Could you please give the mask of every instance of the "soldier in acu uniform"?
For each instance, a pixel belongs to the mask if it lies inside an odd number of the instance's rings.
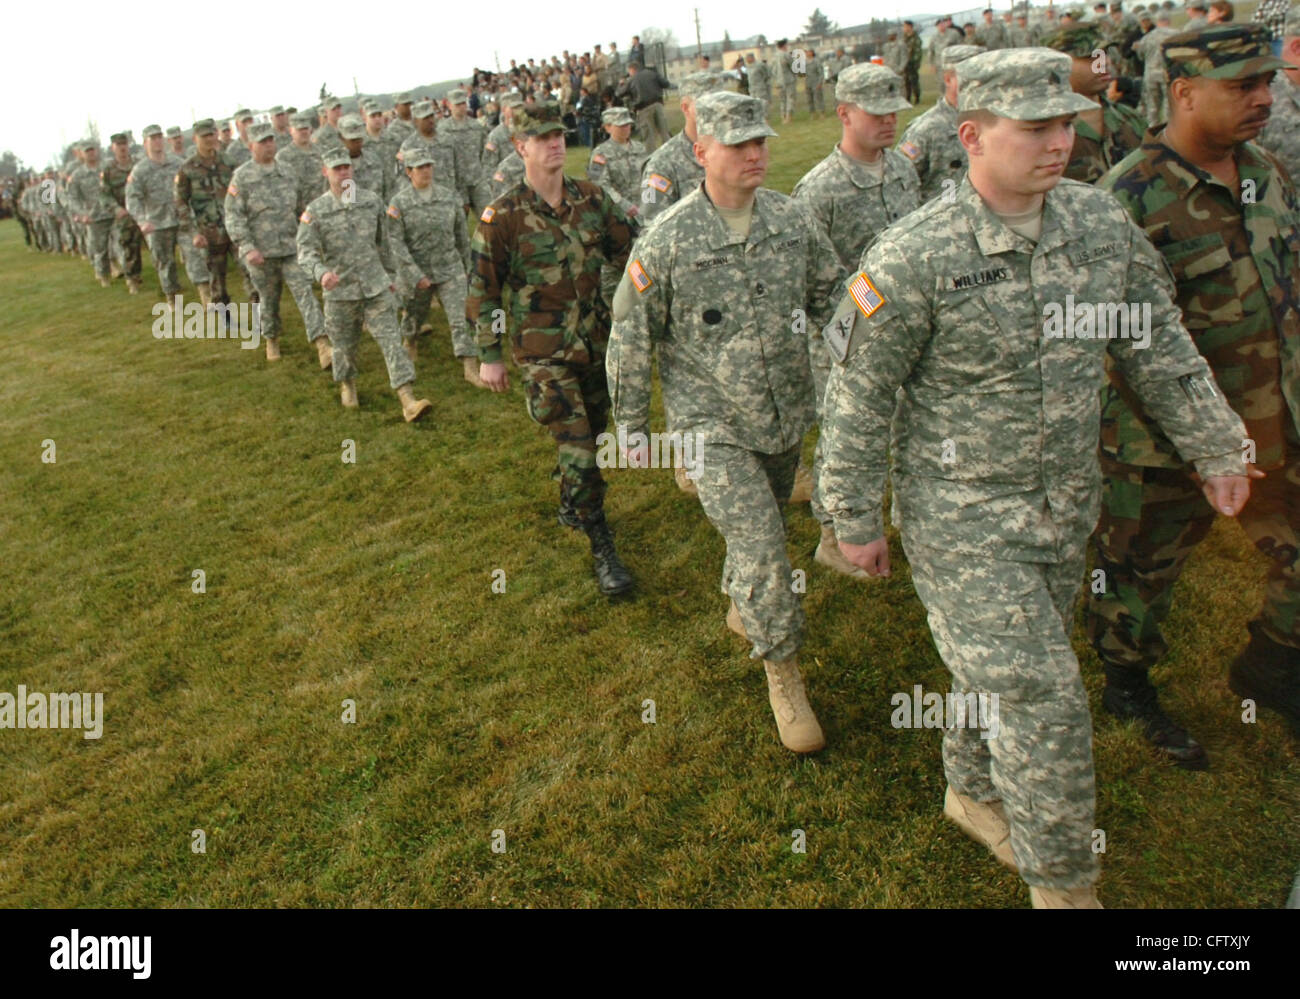
[[[290,118],[292,144],[278,151],[276,155],[276,162],[291,169],[297,178],[302,197],[308,202],[328,190],[328,182],[324,175],[324,167],[319,149],[310,142],[312,115],[304,112],[295,114]]]
[[[703,71],[687,76],[681,83],[681,109],[685,119],[683,129],[651,154],[642,169],[641,214],[643,221],[647,223],[698,185],[703,179],[703,168],[695,157],[694,148],[696,140],[694,107],[696,99],[705,94],[726,89],[725,79],[711,72]]]
[[[479,120],[468,116],[468,97],[463,89],[457,88],[447,93],[452,113],[451,118],[443,123],[441,134],[446,137],[453,149],[459,186],[458,190],[464,204],[471,206],[477,215],[489,202],[489,188],[483,176],[482,166],[483,148],[486,136]]]
[[[628,215],[634,217],[638,215],[641,169],[647,155],[644,144],[630,137],[635,118],[627,108],[613,107],[602,112],[602,124],[610,138],[593,148],[587,168],[587,179],[601,186]]]
[[[1215,506],[1235,514],[1250,492],[1240,459],[1241,422],[1213,389],[1213,377],[1182,325],[1162,258],[1109,193],[1061,178],[1071,148],[1073,116],[1092,104],[1070,90],[1068,56],[1033,48],[984,53],[959,63],[959,130],[971,167],[954,197],[932,200],[875,241],[826,335],[836,359],[824,402],[826,443],[821,489],[845,557],[874,575],[888,574],[890,558],[880,509],[887,472],[892,483],[905,554],[955,697],[998,696],[992,717],[959,719],[943,735],[943,757],[948,786],[944,814],[1023,877],[1035,907],[1096,908],[1095,791],[1088,701],[1070,639],[1089,535],[1097,517],[1101,488],[1098,466],[1099,392],[1107,362],[1121,372],[1185,458],[1194,463]],[[1076,337],[1062,329],[1061,310],[1072,301],[1149,302],[1152,321],[1147,339]]]
[[[1286,169],[1294,184],[1300,176],[1300,7],[1295,7],[1287,14],[1282,41],[1281,59],[1289,65],[1274,76],[1271,86],[1273,102],[1268,123],[1256,142],[1276,155]]]
[[[133,166],[127,179],[125,191],[126,207],[146,237],[165,303],[169,309],[181,288],[177,274],[175,253],[178,222],[175,210],[173,187],[176,167],[163,153],[163,131],[157,124],[147,126],[142,133],[146,144],[146,155]]]
[[[927,201],[941,194],[955,190],[967,168],[967,156],[957,134],[958,63],[985,51],[982,47],[956,44],[945,46],[941,58],[944,64],[941,96],[931,108],[913,120],[904,132],[896,148],[912,162],[920,182],[922,200]]]
[[[101,184],[100,150],[97,142],[86,142],[83,163],[73,177],[69,191],[75,210],[81,214],[89,228],[89,251],[96,276],[102,286],[107,287],[111,284],[109,241],[117,206],[113,198],[103,191]]]
[[[499,164],[509,155],[515,151],[510,138],[510,124],[512,111],[523,104],[522,98],[516,93],[506,93],[500,98],[501,120],[488,134],[484,144],[482,158],[482,173],[487,176],[495,172]]]

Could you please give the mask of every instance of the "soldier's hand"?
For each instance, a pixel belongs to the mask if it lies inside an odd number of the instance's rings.
[[[1202,491],[1215,510],[1227,516],[1235,517],[1245,505],[1250,493],[1249,478],[1245,475],[1240,476],[1214,476],[1205,480],[1202,486]]]
[[[484,363],[479,366],[479,378],[494,392],[505,392],[509,386],[508,372],[503,362]]]
[[[890,576],[890,560],[887,539],[881,537],[865,545],[855,545],[842,541],[838,542],[840,551],[849,562],[865,571],[870,576]]]
[[[416,285],[416,290],[424,290],[429,288],[432,284],[431,280],[426,277],[421,277]]]
[[[126,209],[120,206],[116,211],[116,218],[120,219],[126,216],[128,213]]]
[[[193,246],[197,248],[207,248],[207,241],[205,236],[200,233],[196,233],[192,239]]]
[[[142,234],[146,235],[150,234],[154,231],[155,227],[152,223],[146,222],[139,226]]]
[[[340,281],[340,277],[335,272],[329,271],[323,275],[320,282],[323,290],[328,291],[336,287]]]
[[[639,205],[632,205],[625,213],[630,217],[637,217],[639,214]]]
[[[246,255],[246,262],[253,266],[260,266],[264,264],[265,260],[264,256],[257,249],[250,249]]]

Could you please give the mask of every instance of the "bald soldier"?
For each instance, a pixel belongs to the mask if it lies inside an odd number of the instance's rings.
[[[857,266],[870,243],[891,224],[920,206],[920,183],[909,159],[891,147],[896,135],[898,113],[912,107],[902,96],[903,79],[887,67],[864,62],[841,71],[835,93],[842,132],[838,146],[795,185],[792,198],[807,206],[829,240],[844,271]],[[844,560],[836,544],[832,520],[813,490],[811,510],[821,526],[821,536],[814,560],[841,574],[866,580],[866,572]],[[811,359],[819,411],[831,363],[818,335],[811,337]],[[821,445],[819,441],[813,468],[814,481],[820,463]]]
[[[770,154],[765,139],[773,135],[760,100],[735,93],[712,93],[695,101],[696,152],[706,177],[641,236],[615,300],[615,325],[606,362],[619,437],[630,441],[629,464],[646,467],[649,458],[635,436],[649,432],[652,360],[657,352],[667,431],[698,440],[695,472],[701,505],[727,544],[721,591],[732,600],[726,624],[751,644],[751,657],[764,660],[770,703],[783,745],[797,753],[815,752],[825,746],[824,734],[808,701],[798,663],[805,624],[787,553],[782,506],[792,489],[802,441],[815,415],[814,382],[809,361],[810,333],[826,324],[843,273],[830,242],[808,213],[788,197],[762,187]]]
[[[967,168],[967,157],[957,134],[958,63],[986,51],[982,47],[957,44],[944,46],[940,57],[942,64],[941,95],[934,105],[909,124],[898,143],[898,151],[908,158],[915,169],[921,185],[921,200],[927,201],[941,194],[955,190]]]
[[[953,198],[935,198],[874,242],[825,336],[836,360],[824,400],[826,445],[821,487],[844,556],[873,575],[889,575],[891,556],[881,520],[885,477],[889,474],[912,579],[962,710],[943,734],[943,760],[948,786],[943,813],[1026,881],[1035,908],[1096,908],[1095,795],[1089,705],[1070,638],[1085,564],[1085,546],[1099,509],[1099,386],[1108,362],[1120,371],[1183,455],[1196,466],[1213,507],[1235,516],[1250,493],[1240,460],[1241,422],[1214,389],[1213,378],[1180,321],[1164,262],[1110,194],[1062,178],[1072,144],[1074,116],[1094,105],[1069,87],[1069,57],[1030,47],[985,53],[959,63],[959,133],[971,167]],[[1067,302],[1116,301],[1150,304],[1150,328],[1106,336],[1062,316]]]
[[[694,106],[697,97],[726,89],[726,79],[707,70],[688,75],[680,84],[681,97],[680,107],[684,117],[683,129],[654,151],[646,161],[642,169],[641,202],[641,221],[646,225],[668,207],[695,188],[703,179],[703,168],[695,157],[693,150],[696,139]]]

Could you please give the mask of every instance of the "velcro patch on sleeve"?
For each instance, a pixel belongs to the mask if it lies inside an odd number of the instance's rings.
[[[607,161],[606,157],[602,154],[596,153],[592,155],[592,163],[600,165],[605,165]]]
[[[628,274],[634,286],[638,293],[642,293],[650,287],[653,283],[643,266],[639,260],[633,260],[628,269]]]
[[[672,181],[665,177],[656,173],[652,173],[647,179],[647,184],[661,193],[666,193],[672,187]]]
[[[485,142],[485,149],[489,151],[495,152],[497,148],[496,144],[492,142]]]
[[[501,171],[497,171],[493,176],[493,179],[499,183],[503,183],[505,181],[505,177]]]
[[[864,317],[870,317],[886,302],[864,271],[859,273],[850,284],[847,290]]]
[[[400,211],[395,204],[390,204],[387,209],[387,215],[396,220],[400,220],[401,216]]]
[[[483,211],[480,217],[480,221],[484,223],[491,223],[495,214],[495,209],[488,205]]]
[[[233,181],[228,185],[227,195],[234,197],[238,197],[239,193],[238,189],[235,183]]]
[[[916,145],[910,141],[903,141],[898,147],[899,151],[906,155],[910,160],[914,161],[918,159],[921,154],[921,149]]]
[[[304,224],[312,224],[313,218],[310,211],[304,210],[300,217],[300,222]]]

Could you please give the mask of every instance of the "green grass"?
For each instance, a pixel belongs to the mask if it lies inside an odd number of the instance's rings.
[[[817,528],[804,509],[790,515],[791,559],[808,574],[805,674],[830,746],[815,758],[797,758],[778,745],[761,669],[723,625],[722,540],[666,472],[612,472],[608,506],[622,552],[641,583],[637,600],[610,605],[597,595],[584,540],[555,526],[554,445],[525,415],[518,380],[504,398],[472,389],[460,378],[440,316],[418,363],[418,387],[435,402],[432,420],[405,426],[374,343],[362,342],[359,414],[342,411],[288,301],[282,363],[227,342],[155,341],[149,332],[156,279],[147,264],[143,296],[98,288],[85,261],[27,252],[13,223],[0,226],[0,289],[10,361],[0,371],[0,459],[3,463],[0,690],[104,690],[107,721],[99,742],[69,731],[0,731],[0,904],[12,906],[1025,906],[1025,887],[941,818],[940,733],[889,727],[892,692],[948,685],[896,545],[894,578],[865,587],[812,564]],[[1169,707],[1208,745],[1215,769],[1194,775],[1155,763],[1135,730],[1099,714],[1096,659],[1076,640],[1097,718],[1098,825],[1108,832],[1100,894],[1108,906],[1279,906],[1300,859],[1294,836],[1300,778],[1294,747],[1273,715],[1244,726],[1224,677],[1261,595],[1263,564],[1233,524],[1220,524],[1193,559],[1175,600],[1169,664],[1159,671]],[[799,117],[773,143],[772,186],[786,190],[835,143],[836,123]],[[340,463],[343,439],[357,442],[357,465]],[[793,829],[807,830],[807,854],[790,852]],[[191,593],[192,569],[206,570],[207,594]],[[207,854],[190,852],[191,830],[206,832]],[[56,440],[57,464],[40,463],[44,439]],[[356,700],[357,724],[341,724],[344,699]],[[641,722],[643,699],[657,702],[657,724]],[[505,830],[507,853],[491,852],[492,830]],[[496,568],[506,571],[506,593],[490,590]]]

